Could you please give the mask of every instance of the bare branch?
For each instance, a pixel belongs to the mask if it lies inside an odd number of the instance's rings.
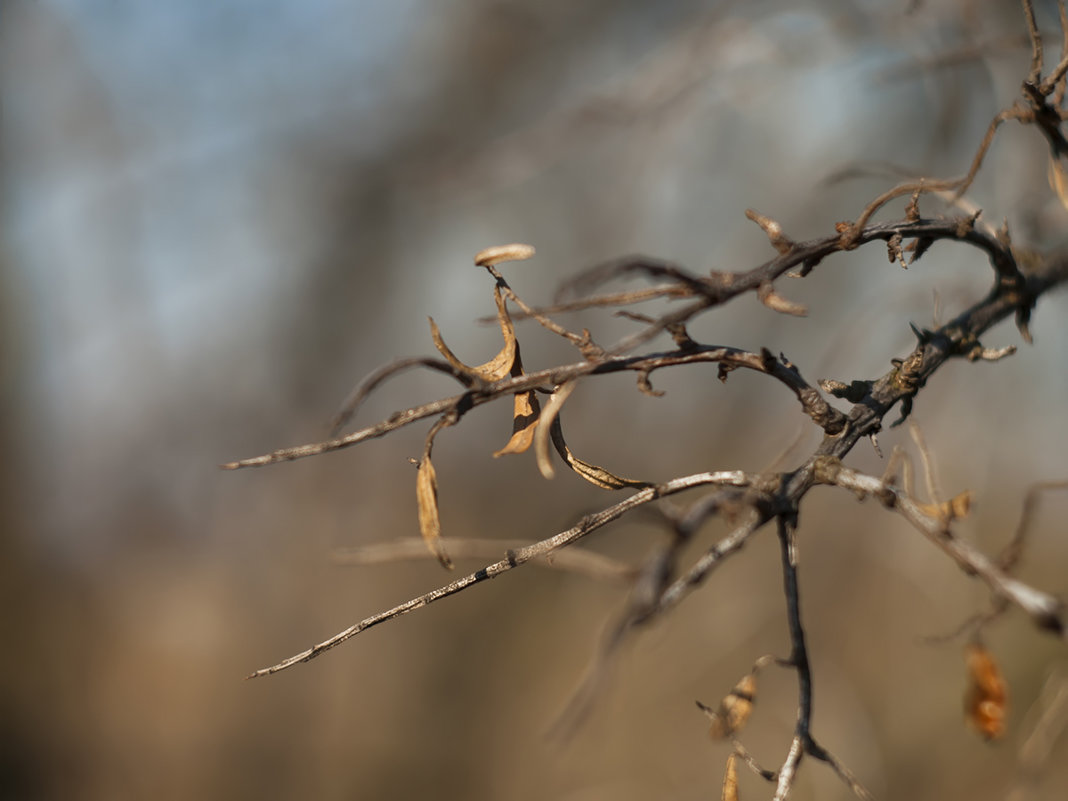
[[[928,514],[903,491],[881,479],[863,474],[843,466],[826,464],[820,472],[820,480],[824,483],[832,484],[858,492],[874,495],[888,508],[898,512],[911,524],[958,564],[966,574],[980,578],[996,596],[1013,604],[1029,615],[1038,627],[1064,638],[1066,627],[1064,603],[1056,598],[1033,588],[1009,576],[993,562],[964,541],[952,535],[943,519]]]
[[[545,557],[558,549],[574,543],[632,510],[659,498],[701,486],[714,485],[747,486],[752,480],[742,471],[724,471],[722,472],[693,474],[642,490],[617,504],[585,517],[573,527],[532,545],[526,546],[509,553],[505,558],[438,588],[385,611],[367,618],[307,650],[286,659],[270,667],[255,671],[246,678],[253,678],[273,674],[299,663],[308,661],[365,630],[435,602],[483,581],[494,578],[537,557]]]
[[[352,418],[368,395],[377,388],[387,379],[401,372],[417,367],[423,367],[450,375],[466,387],[483,384],[480,380],[444,361],[425,357],[416,357],[396,360],[376,370],[366,377],[350,394],[343,403],[331,423],[331,436],[335,438],[338,433]]]
[[[1028,81],[1034,84],[1039,82],[1043,65],[1043,48],[1041,35],[1038,28],[1031,0],[1022,0],[1023,10],[1028,29],[1029,36],[1032,48],[1031,66]]]
[[[583,575],[592,579],[618,583],[630,583],[639,571],[632,566],[588,549],[574,547],[555,551],[545,557],[532,560],[533,564]],[[402,538],[367,545],[338,548],[331,552],[331,563],[347,566],[368,566],[403,561],[422,561],[433,557],[420,538]],[[449,553],[455,559],[493,559],[503,552],[512,552],[530,546],[530,542],[517,540],[472,539],[449,537]]]
[[[795,735],[792,740],[790,748],[786,759],[777,772],[777,785],[773,801],[784,801],[792,789],[797,770],[804,755],[804,749],[801,735]]]
[[[1027,492],[1018,524],[1012,539],[1004,548],[998,558],[997,563],[1001,570],[1007,573],[1012,571],[1021,557],[1026,539],[1030,531],[1034,513],[1040,498],[1043,494],[1050,491],[1068,489],[1068,481],[1058,481],[1042,482],[1032,486]]]

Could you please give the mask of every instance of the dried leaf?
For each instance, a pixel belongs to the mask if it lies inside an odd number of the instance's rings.
[[[430,459],[428,442],[427,452],[419,463],[417,474],[417,494],[418,512],[421,534],[429,549],[438,559],[445,568],[452,569],[453,564],[441,541],[441,529],[438,509],[436,472]]]
[[[513,243],[505,245],[489,247],[482,250],[475,255],[475,265],[480,266],[491,266],[508,261],[519,261],[528,259],[535,255],[535,248],[530,245]]]
[[[712,720],[709,734],[714,739],[724,739],[738,732],[744,727],[750,716],[755,702],[756,686],[756,677],[754,672],[745,675],[721,701],[717,709],[713,711],[707,711]]]
[[[525,392],[515,394],[514,399],[513,426],[513,433],[509,441],[504,447],[493,454],[495,458],[507,454],[516,454],[525,452],[533,442],[540,413],[540,404],[533,389]]]
[[[487,382],[499,381],[509,375],[516,377],[523,375],[523,371],[519,345],[500,285],[495,285],[494,296],[498,312],[498,318],[505,344],[499,353],[490,361],[477,367],[466,365],[455,356],[445,343],[435,322],[429,317],[432,337],[437,349],[450,364],[462,373]],[[513,429],[512,435],[504,447],[494,453],[494,457],[512,453],[522,453],[530,447],[539,415],[539,404],[534,390],[514,394]],[[514,245],[488,249],[476,256],[476,263],[491,265],[506,258],[495,252],[511,248],[509,258],[519,258],[517,248],[529,248],[530,252],[525,258],[534,253],[530,246]]]
[[[494,296],[498,311],[498,316],[505,344],[502,349],[494,358],[482,365],[473,367],[465,364],[456,357],[442,339],[439,329],[433,319],[429,318],[432,338],[439,353],[454,367],[465,374],[490,382],[501,380],[512,372],[517,355],[518,347],[513,325],[507,310],[507,307],[499,286],[494,286]]]
[[[727,758],[726,767],[721,796],[722,801],[738,801],[738,779],[736,762],[737,758],[736,754],[732,752]]]
[[[620,477],[598,466],[583,461],[574,456],[568,447],[564,439],[558,415],[551,421],[550,434],[553,443],[558,453],[573,471],[592,484],[606,490],[614,490],[628,487],[641,488],[650,486],[649,482],[630,479]]]
[[[555,475],[548,449],[550,434],[554,428],[559,426],[558,417],[561,407],[576,387],[576,383],[572,381],[555,388],[539,419],[535,440],[535,454],[538,467],[543,477],[549,480],[553,479]]]
[[[997,664],[988,650],[980,643],[970,643],[966,649],[966,661],[969,683],[965,698],[965,708],[967,720],[986,740],[999,739],[1004,733],[1007,708],[1007,685]]]

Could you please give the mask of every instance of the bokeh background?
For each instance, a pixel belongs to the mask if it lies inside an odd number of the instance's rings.
[[[546,302],[563,279],[613,256],[642,251],[695,269],[749,269],[772,255],[764,235],[742,215],[749,206],[776,218],[795,239],[824,236],[888,184],[885,177],[826,183],[836,169],[875,160],[947,176],[964,172],[991,116],[1014,99],[1031,55],[1017,4],[990,1],[780,3],[458,0],[338,0],[133,3],[117,0],[9,0],[0,7],[2,103],[2,385],[0,793],[4,798],[689,799],[717,797],[727,746],[709,741],[695,698],[714,704],[760,654],[788,650],[776,542],[766,531],[661,623],[629,642],[585,725],[564,743],[544,736],[625,600],[626,588],[531,566],[363,635],[317,660],[264,680],[241,677],[448,579],[430,560],[356,569],[331,563],[333,549],[416,534],[413,468],[426,429],[418,426],[338,454],[257,470],[223,473],[218,463],[320,438],[342,398],[362,375],[394,357],[432,352],[425,316],[431,313],[460,357],[482,362],[497,349],[489,279],[470,262],[480,248],[515,240],[536,245],[537,259],[504,269],[528,302]],[[897,518],[839,491],[813,491],[802,510],[802,589],[816,677],[816,732],[882,799],[1063,798],[1068,775],[1064,737],[1023,785],[1020,753],[1042,708],[1043,687],[1065,681],[1065,648],[1011,614],[988,633],[1013,693],[1008,736],[988,745],[963,725],[963,644],[928,645],[985,603],[985,593]],[[947,494],[973,489],[978,506],[960,533],[992,554],[1010,537],[1029,485],[1068,474],[1067,299],[1044,298],[1032,326],[1037,344],[998,364],[947,364],[915,405]],[[908,324],[946,318],[984,293],[991,273],[980,253],[941,244],[906,273],[877,246],[831,260],[781,291],[810,308],[808,319],[783,318],[746,296],[691,326],[697,340],[785,352],[809,379],[876,377],[912,345]],[[725,387],[705,368],[654,376],[664,398],[642,396],[627,377],[585,384],[569,401],[564,422],[577,454],[625,475],[662,479],[703,469],[764,468],[806,429],[790,393],[760,377],[734,373]],[[545,483],[529,455],[492,460],[511,427],[505,407],[480,409],[440,436],[435,450],[445,535],[537,539],[616,499],[567,474]],[[1020,244],[1061,245],[1067,216],[1047,186],[1045,146],[1037,132],[1004,127],[970,198],[995,225],[1006,218]],[[1067,499],[1050,495],[1040,507],[1020,576],[1051,592],[1068,592]],[[782,761],[794,716],[795,677],[769,670],[745,742],[765,765]],[[406,374],[372,398],[358,423],[453,391],[446,378]],[[639,516],[593,536],[588,547],[634,563],[664,536],[651,518]],[[575,356],[527,323],[519,329],[528,370]],[[805,763],[795,797],[850,797],[822,765]],[[568,319],[609,343],[633,324],[593,312]],[[1053,3],[1036,3],[1053,61],[1059,36]],[[1020,342],[1010,322],[987,335],[990,347]],[[850,464],[880,473],[871,449],[858,448]],[[742,776],[743,797],[771,793],[756,777]],[[884,451],[909,440],[898,428],[882,436]],[[723,530],[710,524],[694,553]]]

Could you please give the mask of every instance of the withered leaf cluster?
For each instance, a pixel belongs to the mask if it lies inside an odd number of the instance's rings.
[[[539,469],[546,478],[552,478],[554,473],[548,453],[548,441],[572,471],[596,486],[609,490],[647,487],[648,482],[620,477],[603,468],[580,459],[574,455],[565,441],[560,420],[560,409],[577,385],[573,380],[553,389],[544,410],[533,387],[514,393],[512,433],[508,441],[493,456],[525,453],[535,442]],[[428,317],[433,344],[446,362],[475,387],[484,387],[509,378],[524,376],[520,347],[504,292],[514,296],[506,282],[493,268],[499,262],[529,259],[536,252],[531,245],[513,244],[487,248],[476,255],[474,264],[488,268],[496,279],[493,294],[504,345],[493,358],[481,365],[471,366],[460,360],[445,342],[434,319]],[[454,424],[458,418],[455,409],[444,414],[429,432],[417,473],[417,505],[421,533],[430,550],[444,567],[452,569],[453,564],[442,542],[437,493],[437,480],[431,457],[434,438],[443,427]]]

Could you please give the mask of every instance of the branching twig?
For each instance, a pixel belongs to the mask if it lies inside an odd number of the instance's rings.
[[[1029,615],[1037,626],[1063,637],[1066,631],[1065,604],[1056,598],[1033,588],[1009,576],[991,560],[951,533],[945,519],[927,513],[920,505],[903,491],[882,479],[860,473],[844,466],[825,463],[820,470],[820,482],[836,485],[856,492],[875,496],[888,508],[898,512],[911,524],[957,563],[965,573],[981,579],[995,595],[1013,604]]]
[[[365,630],[459,592],[470,586],[495,577],[535,558],[547,556],[555,550],[574,543],[632,510],[659,498],[701,486],[716,485],[747,486],[752,479],[739,470],[690,475],[639,491],[623,501],[596,513],[586,516],[575,526],[539,542],[508,553],[505,558],[432,591],[383,612],[367,618],[322,642],[273,666],[256,671],[247,677],[252,678],[272,674],[313,658]]]

